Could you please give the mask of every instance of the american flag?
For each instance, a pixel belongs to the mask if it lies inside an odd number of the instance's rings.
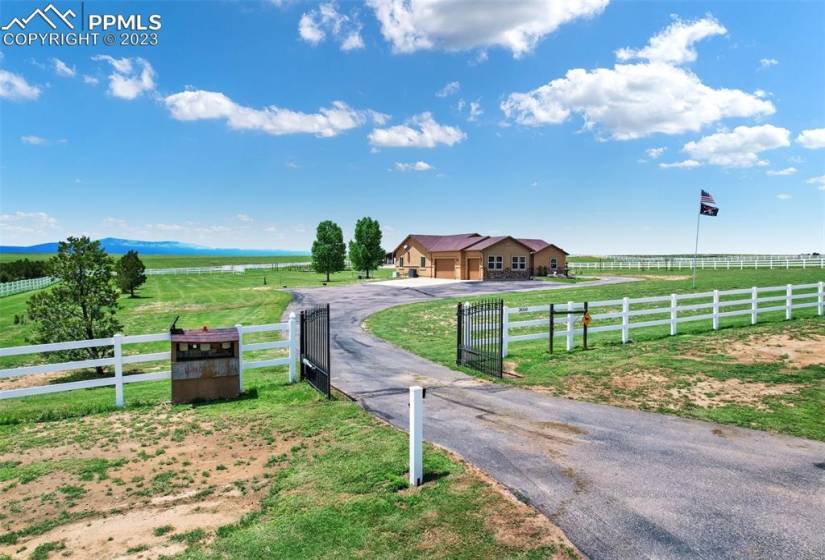
[[[715,205],[716,203],[712,195],[708,192],[704,190],[701,190],[700,201],[701,203],[708,204],[713,204]]]

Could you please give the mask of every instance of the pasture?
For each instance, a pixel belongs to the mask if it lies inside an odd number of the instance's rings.
[[[676,337],[668,337],[668,327],[654,327],[631,331],[631,343],[622,346],[618,332],[592,334],[589,341],[591,349],[583,352],[578,336],[575,351],[567,354],[560,343],[552,357],[547,353],[547,340],[513,343],[504,364],[508,374],[500,382],[520,385],[559,396],[679,415],[825,440],[825,324],[813,307],[795,312],[795,320],[785,323],[782,311],[759,314],[760,325],[750,327],[748,318],[723,318],[719,332],[710,331],[709,324],[685,323]],[[503,293],[505,304],[510,307],[660,295],[820,281],[824,276],[821,270],[704,271],[699,274],[695,291],[687,275],[674,272],[627,274],[645,279],[641,282],[592,288],[574,286],[553,292]],[[366,327],[377,336],[431,360],[455,368],[455,312],[457,299],[405,305],[380,312],[367,319]],[[469,374],[482,376],[472,370],[464,369]]]
[[[147,268],[165,268],[198,267],[244,264],[274,263],[283,262],[309,262],[312,258],[306,255],[296,256],[221,256],[199,255],[141,255],[141,259]],[[0,253],[0,263],[22,259],[37,260],[45,260],[54,255],[49,253]],[[122,255],[112,254],[111,256],[116,259]]]

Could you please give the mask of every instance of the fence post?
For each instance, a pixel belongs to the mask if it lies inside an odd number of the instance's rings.
[[[238,331],[239,340],[238,341],[239,367],[239,382],[240,392],[244,392],[244,376],[243,339],[242,326],[240,323],[235,325],[235,326]]]
[[[786,303],[785,316],[786,320],[792,319],[792,303],[793,301],[792,296],[792,292],[793,288],[792,284],[787,284],[786,291]]]
[[[571,301],[567,305],[567,323],[566,344],[566,348],[567,352],[571,352],[573,350],[574,342],[574,330],[573,332],[574,325],[573,314],[568,312],[573,310],[575,303]]]
[[[296,368],[296,360],[298,359],[296,345],[297,336],[296,315],[294,312],[290,312],[288,324],[289,350],[289,384],[295,383],[297,379]]]
[[[715,289],[713,292],[713,299],[712,322],[712,326],[713,330],[719,330],[719,310],[720,306],[719,299],[719,290]]]
[[[677,324],[678,302],[676,294],[671,294],[670,324],[670,335],[672,336],[677,334],[678,329]]]
[[[123,372],[122,353],[122,334],[118,333],[113,336],[114,357],[115,375],[115,387],[116,407],[121,408],[124,406]]]
[[[507,306],[504,306],[502,310],[502,357],[507,357],[509,352],[509,310]]]
[[[819,280],[817,288],[817,307],[818,315],[821,316],[825,313],[825,282]]]
[[[420,486],[423,481],[423,459],[422,455],[423,423],[423,391],[421,386],[413,386],[409,388],[409,408],[410,412],[409,423],[409,482],[410,486]]]
[[[758,289],[755,285],[753,288],[752,286],[751,307],[751,324],[753,325],[757,324],[758,318]]]
[[[622,343],[624,344],[628,342],[629,338],[629,319],[630,303],[628,297],[624,297],[622,305]]]

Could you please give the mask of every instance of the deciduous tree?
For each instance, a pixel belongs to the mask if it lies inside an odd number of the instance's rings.
[[[355,270],[364,271],[368,279],[370,271],[377,270],[384,260],[385,253],[381,245],[382,234],[379,222],[369,217],[365,217],[358,220],[355,227],[354,239],[349,242],[349,256],[352,266]]]
[[[331,273],[342,271],[345,266],[346,245],[343,240],[343,234],[341,228],[332,221],[326,220],[317,225],[316,238],[312,246],[312,264],[315,271],[326,274],[326,281],[329,281]]]

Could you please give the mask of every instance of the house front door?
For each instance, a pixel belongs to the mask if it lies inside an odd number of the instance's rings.
[[[480,258],[467,258],[468,280],[481,280],[480,263]]]

